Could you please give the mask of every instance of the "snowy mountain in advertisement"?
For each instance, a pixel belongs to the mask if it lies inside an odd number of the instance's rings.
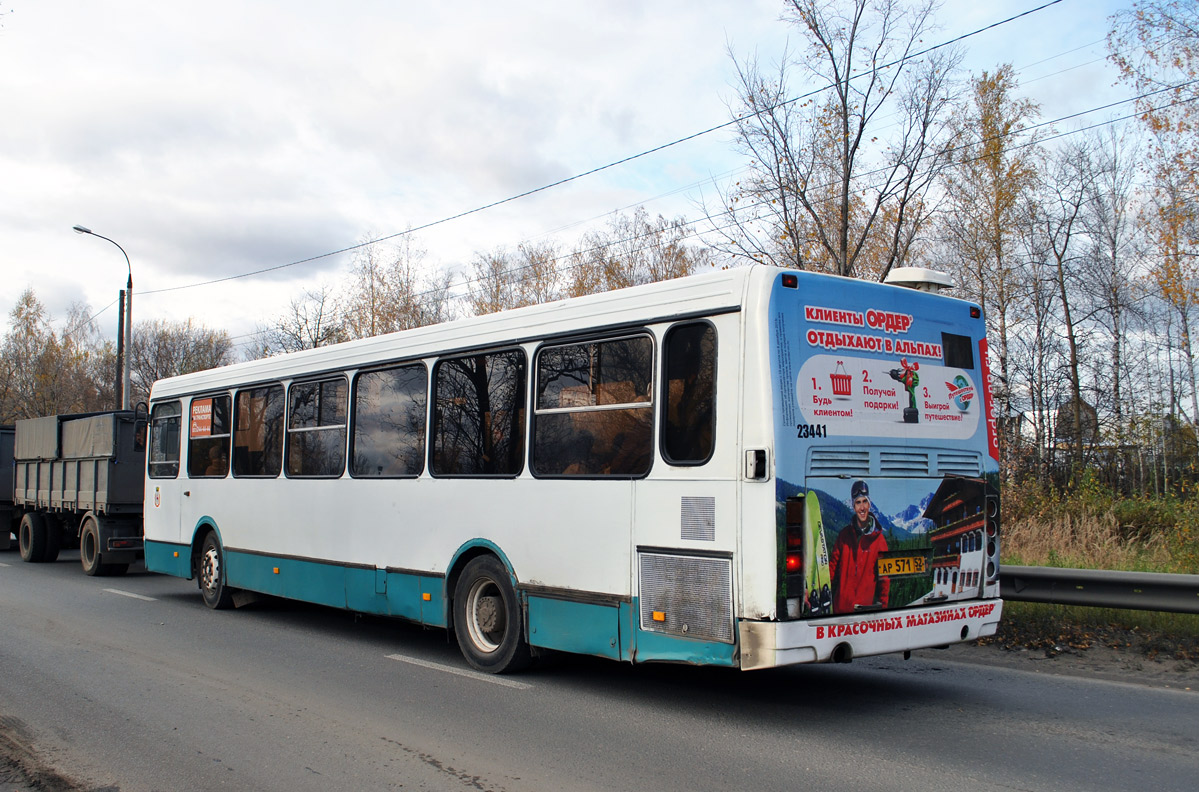
[[[922,516],[936,492],[929,492],[919,504],[912,504],[899,512],[889,517],[890,522],[907,534],[915,535],[927,533],[934,526],[934,522]]]

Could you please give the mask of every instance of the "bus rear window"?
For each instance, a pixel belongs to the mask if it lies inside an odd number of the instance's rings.
[[[972,339],[968,336],[950,333],[942,332],[942,344],[944,365],[955,368],[973,370],[975,364]]]

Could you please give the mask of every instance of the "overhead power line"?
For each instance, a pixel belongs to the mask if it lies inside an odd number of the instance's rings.
[[[143,296],[200,287],[274,272],[350,252],[486,211],[602,172],[733,126],[760,112],[767,112],[775,107],[745,114],[731,120],[568,177],[477,207],[381,237],[302,259],[248,272],[185,285],[142,291]],[[1038,6],[881,65],[877,69],[886,69],[920,57],[1041,11],[1059,3],[1064,0],[1050,0]],[[812,97],[829,90],[827,86],[780,102],[776,107],[781,107]],[[850,77],[855,79],[869,72],[863,72]]]

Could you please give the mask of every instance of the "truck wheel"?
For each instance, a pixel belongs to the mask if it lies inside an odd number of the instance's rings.
[[[47,554],[47,549],[50,538],[45,521],[42,515],[33,512],[23,515],[19,527],[19,550],[22,561],[36,563],[45,562]]]
[[[215,533],[208,533],[203,542],[199,559],[198,582],[205,604],[210,608],[218,610],[231,608],[233,604],[232,592],[226,584],[226,579],[222,549]]]
[[[468,663],[481,671],[498,674],[518,670],[529,664],[531,653],[523,633],[522,610],[505,566],[494,556],[478,556],[468,563],[456,585],[453,604],[455,633],[461,650]]]
[[[89,576],[94,576],[102,574],[99,531],[94,519],[89,518],[84,522],[80,540],[80,559],[84,572]]]

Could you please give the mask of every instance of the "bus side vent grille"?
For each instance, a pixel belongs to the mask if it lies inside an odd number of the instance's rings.
[[[715,541],[715,498],[710,496],[702,497],[683,496],[681,500],[681,539],[685,540],[708,541]]]
[[[882,475],[901,476],[925,476],[929,475],[930,458],[928,453],[909,451],[885,451],[880,452],[880,467]]]
[[[870,474],[870,451],[866,449],[813,449],[811,453],[809,472],[809,476],[866,476]]]
[[[640,582],[640,625],[642,630],[728,643],[733,643],[732,585],[731,560],[722,558],[707,558],[642,552],[639,556]]]
[[[939,475],[956,475],[976,477],[981,475],[980,457],[976,454],[966,453],[943,452],[937,455],[937,464]]]

